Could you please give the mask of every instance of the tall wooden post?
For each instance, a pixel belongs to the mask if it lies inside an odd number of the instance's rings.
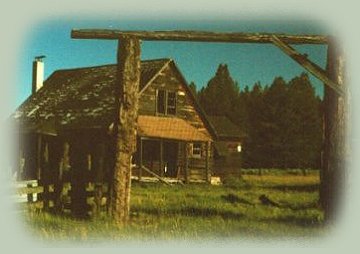
[[[36,156],[37,160],[36,164],[36,179],[39,180],[41,179],[41,171],[42,159],[41,154],[42,140],[42,136],[43,135],[39,134],[37,136],[37,149]]]
[[[43,139],[41,147],[41,168],[42,172],[41,173],[41,177],[39,183],[43,186],[44,190],[42,194],[41,193],[41,198],[43,201],[43,207],[44,211],[49,210],[49,203],[50,195],[49,193],[50,175],[49,154],[48,141]]]
[[[118,110],[115,128],[116,132],[116,142],[115,161],[113,185],[113,192],[111,204],[111,213],[115,222],[119,224],[124,224],[128,221],[130,205],[131,171],[131,163],[132,155],[136,149],[136,141],[138,106],[140,75],[140,41],[134,37],[124,37],[119,40],[118,49],[118,72],[117,76],[118,90],[116,101]]]
[[[140,181],[142,177],[142,173],[143,159],[143,140],[140,136],[140,140],[139,143],[140,141],[139,145],[140,143],[139,152],[139,173],[138,178]]]
[[[205,148],[206,150],[205,166],[206,176],[206,181],[210,183],[211,181],[210,175],[209,162],[209,157],[210,155],[209,150],[210,148],[209,143],[207,140]]]
[[[325,85],[324,104],[324,145],[322,167],[321,171],[320,202],[324,210],[325,216],[325,221],[330,222],[336,218],[336,213],[339,207],[339,197],[344,186],[345,174],[346,145],[347,121],[347,100],[346,96],[340,96],[332,89]],[[344,58],[340,53],[334,42],[330,42],[328,48],[327,73],[330,78],[341,86],[345,86],[344,73]]]
[[[85,137],[79,134],[72,137],[70,145],[70,153],[71,175],[71,212],[73,216],[79,218],[83,218],[87,216],[87,211],[86,192],[85,187],[87,179],[85,174],[87,167],[87,155],[86,151],[83,146],[84,146],[84,141]]]
[[[189,162],[189,146],[188,142],[186,142],[184,143],[185,149],[185,166],[184,170],[185,178],[185,183],[189,183],[189,174],[188,170]]]
[[[160,148],[159,146],[159,166],[160,170],[159,174],[162,178],[164,175],[164,169],[163,154],[163,140],[160,139],[159,144]]]

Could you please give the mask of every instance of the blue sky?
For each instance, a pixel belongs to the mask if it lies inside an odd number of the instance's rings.
[[[117,42],[105,40],[76,40],[70,38],[70,32],[72,28],[99,28],[129,30],[203,30],[225,32],[267,32],[297,34],[325,34],[323,27],[313,21],[263,20],[252,21],[248,20],[237,21],[231,20],[150,20],[67,20],[58,19],[45,21],[29,30],[24,40],[18,67],[21,74],[18,77],[15,106],[21,104],[31,93],[32,62],[35,55],[46,55],[45,64],[45,78],[58,69],[63,69],[116,63]],[[142,42],[142,59],[167,58],[174,59],[188,82],[194,81],[198,89],[205,85],[214,74],[220,63],[228,64],[231,75],[239,84],[242,89],[247,85],[251,87],[255,82],[260,81],[262,85],[270,84],[276,76],[283,76],[287,81],[305,70],[274,46],[270,44],[206,43],[194,42],[146,42]],[[307,53],[310,60],[325,68],[326,60],[326,47],[317,45],[293,46],[302,53]],[[315,87],[318,95],[323,95],[323,84],[311,76],[311,80]]]

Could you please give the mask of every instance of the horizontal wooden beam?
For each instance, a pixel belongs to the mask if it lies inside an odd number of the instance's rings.
[[[346,94],[345,93],[342,87],[338,84],[329,78],[325,70],[324,70],[319,66],[308,59],[306,56],[299,53],[293,48],[277,36],[273,35],[272,38],[272,42],[278,47],[286,54],[289,56],[308,71],[311,73],[320,80],[326,85],[333,89],[335,92],[342,96]]]
[[[73,29],[71,32],[71,37],[77,39],[96,39],[117,40],[126,37],[136,37],[141,40],[156,41],[188,41],[211,42],[245,43],[272,43],[272,36],[275,35],[284,42],[290,44],[328,44],[328,37],[321,35],[295,35],[263,33],[240,33],[228,32],[226,33],[202,31],[126,31],[103,29]]]
[[[172,185],[168,182],[163,178],[152,171],[143,165],[142,164],[141,168],[150,174],[158,179],[162,182],[168,185]]]

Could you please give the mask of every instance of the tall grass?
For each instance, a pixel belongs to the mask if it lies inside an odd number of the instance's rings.
[[[106,215],[96,219],[88,220],[76,220],[69,217],[57,216],[46,213],[29,213],[25,218],[26,223],[41,239],[74,241],[85,240],[131,240],[138,239],[149,240],[223,238],[242,238],[247,237],[254,238],[263,237],[318,236],[323,234],[325,230],[322,225],[323,214],[317,205],[319,178],[317,174],[310,174],[306,176],[298,175],[247,175],[240,179],[230,179],[221,186],[213,186],[205,184],[191,184],[183,186],[178,185],[168,186],[160,184],[146,183],[136,183],[132,185],[131,210],[130,224],[124,228],[117,228]],[[263,194],[280,206],[265,205],[258,199]]]

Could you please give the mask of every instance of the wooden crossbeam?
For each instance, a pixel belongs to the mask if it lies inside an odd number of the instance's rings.
[[[151,175],[157,178],[158,179],[162,182],[168,185],[172,185],[168,182],[162,177],[158,175],[143,165],[140,167]]]
[[[311,73],[316,77],[322,81],[326,85],[332,88],[335,92],[341,96],[345,96],[345,93],[341,86],[329,78],[325,70],[324,70],[319,66],[311,61],[305,56],[296,51],[296,50],[285,42],[280,38],[274,35],[272,35],[272,42],[286,54]]]
[[[77,39],[98,39],[117,40],[126,37],[135,37],[141,40],[156,41],[162,40],[165,41],[191,41],[214,42],[246,43],[273,43],[272,36],[274,35],[282,41],[289,44],[328,44],[328,37],[321,35],[295,35],[281,34],[259,33],[250,33],[226,32],[228,33],[220,32],[196,31],[126,31],[103,29],[73,29],[71,32],[71,37]]]

